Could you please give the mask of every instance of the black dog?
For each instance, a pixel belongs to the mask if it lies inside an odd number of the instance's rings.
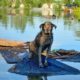
[[[43,65],[41,59],[41,53],[45,50],[47,50],[47,53],[46,58],[44,64],[45,66],[49,65],[47,63],[47,59],[49,52],[50,54],[51,47],[53,40],[53,35],[52,30],[54,26],[56,29],[56,25],[55,25],[50,22],[46,22],[40,25],[41,31],[41,33],[40,31],[33,42],[30,42],[29,48],[30,50],[30,52],[38,54],[39,60],[39,67],[43,67]],[[33,55],[34,55],[34,54],[33,53]]]

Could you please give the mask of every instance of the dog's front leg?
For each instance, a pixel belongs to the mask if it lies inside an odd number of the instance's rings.
[[[39,67],[43,67],[41,55],[42,49],[42,45],[41,47],[40,45],[38,54],[39,60]]]
[[[45,60],[44,65],[47,66],[48,66],[48,60],[47,62],[48,54],[49,54],[51,49],[51,44],[47,49],[46,57]]]

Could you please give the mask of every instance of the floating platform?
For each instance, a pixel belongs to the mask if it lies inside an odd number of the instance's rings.
[[[2,56],[3,56],[7,63],[11,64],[20,62],[23,58],[27,58],[28,59],[30,53],[27,51],[26,50],[26,49],[20,46],[21,47],[17,46],[19,47],[11,47],[7,46],[9,47],[3,46],[1,47],[0,45],[0,52]],[[75,62],[80,62],[80,52],[72,50],[65,50],[59,49],[61,50],[57,50],[56,52],[53,51],[51,55],[50,53],[48,57],[54,59],[60,59],[64,61]],[[42,53],[42,55],[46,56],[46,53]]]
[[[39,76],[39,75],[43,76],[58,75],[67,75],[74,74],[75,75],[80,74],[80,70],[76,69],[61,62],[56,60],[57,59],[48,58],[48,67],[39,68],[38,63],[38,58],[36,57],[33,59],[29,59],[29,54],[26,50],[26,52],[18,53],[20,52],[16,53],[15,53],[11,51],[12,52],[8,51],[4,50],[6,51],[1,51],[2,56],[3,56],[7,63],[11,64],[15,64],[11,69],[10,67],[9,72],[23,75],[34,76]],[[42,56],[42,62],[44,62],[45,56]]]
[[[44,76],[47,75],[45,76],[58,75],[67,75],[74,74],[75,75],[80,74],[80,71],[79,70],[69,66],[58,61],[57,60],[48,58],[48,66],[47,67],[39,68],[38,63],[37,65],[35,61],[37,60],[28,60],[24,59],[24,60],[16,64],[11,68],[10,67],[9,72],[23,75],[33,76],[37,75],[36,76],[42,75],[40,76]],[[45,57],[43,56],[42,56],[42,57],[43,62]]]
[[[19,52],[15,51],[11,49],[12,50],[4,50],[0,51],[1,54],[7,63],[11,64],[15,64],[21,61],[25,58],[28,59],[29,57],[29,53],[27,51],[23,51],[23,50]]]
[[[67,57],[61,60],[65,61],[74,62],[80,62],[80,54],[76,54],[69,57]]]

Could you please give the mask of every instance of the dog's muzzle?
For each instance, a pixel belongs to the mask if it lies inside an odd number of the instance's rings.
[[[46,30],[43,32],[47,35],[51,34],[51,30]]]

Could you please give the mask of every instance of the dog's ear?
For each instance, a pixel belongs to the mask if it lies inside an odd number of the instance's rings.
[[[51,23],[51,26],[55,28],[56,30],[57,26],[55,24]]]
[[[44,27],[44,23],[40,25],[40,28],[43,28]]]

